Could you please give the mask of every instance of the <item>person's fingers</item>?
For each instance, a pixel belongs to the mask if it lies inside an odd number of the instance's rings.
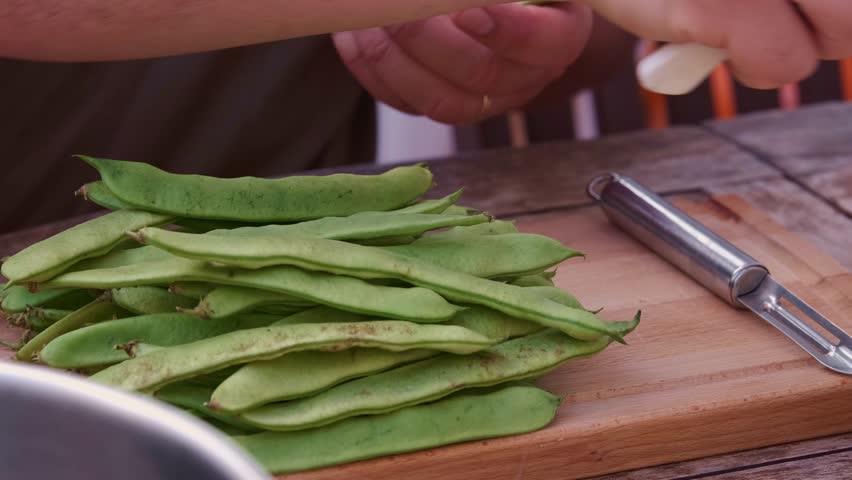
[[[802,12],[806,16],[813,27],[821,58],[831,60],[846,58],[852,56],[852,3],[848,0],[798,0],[796,3]]]
[[[644,38],[680,43],[693,42],[724,49],[728,52],[734,72],[743,83],[754,88],[772,88],[801,80],[813,72],[818,62],[818,52],[814,37],[791,4],[786,0],[642,0],[583,0],[601,14],[626,29]]]
[[[571,3],[565,3],[561,5],[540,7],[516,4],[506,4],[469,9],[453,15],[453,20],[457,26],[500,56],[524,65],[547,67],[556,65],[567,66],[575,60],[583,50],[590,35],[592,26],[592,12],[588,7]]]
[[[558,60],[547,66],[526,66],[502,58],[458,28],[449,16],[439,16],[422,21],[408,23],[387,28],[393,40],[414,60],[429,70],[441,76],[463,90],[498,95],[509,94],[533,85],[545,85],[557,77],[565,67]]]
[[[346,31],[333,34],[332,38],[339,55],[352,74],[365,90],[376,99],[396,109],[406,113],[415,114],[416,110],[399,96],[386,84],[380,78],[373,70],[371,63],[362,52],[357,42],[353,32]]]
[[[353,32],[362,60],[379,80],[391,90],[396,97],[401,99],[417,113],[439,122],[454,124],[461,124],[477,121],[506,109],[506,102],[512,100],[496,97],[484,102],[484,96],[466,92],[425,68],[413,60],[397,45],[392,40],[388,33],[383,28],[372,28]]]

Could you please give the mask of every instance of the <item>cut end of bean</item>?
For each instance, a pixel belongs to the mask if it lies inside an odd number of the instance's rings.
[[[130,238],[141,244],[145,244],[146,237],[144,232],[145,228],[135,232],[131,231],[126,232],[126,235]]]
[[[612,326],[614,331],[611,335],[612,338],[620,344],[627,345],[627,343],[624,337],[636,329],[640,323],[641,319],[641,310],[639,310],[631,321],[626,321],[612,322]]]
[[[86,184],[74,191],[74,196],[82,196],[84,200],[88,200],[88,184]]]

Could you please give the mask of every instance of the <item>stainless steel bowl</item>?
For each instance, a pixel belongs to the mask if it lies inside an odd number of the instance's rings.
[[[89,480],[102,479],[147,479],[266,480],[271,477],[228,437],[192,416],[155,400],[98,385],[75,375],[38,366],[2,361],[0,365],[0,477],[11,479]]]

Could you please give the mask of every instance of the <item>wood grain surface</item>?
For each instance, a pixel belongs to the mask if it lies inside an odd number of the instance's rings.
[[[749,314],[734,312],[683,275],[610,226],[590,204],[583,188],[595,173],[614,170],[634,176],[661,193],[673,195],[700,218],[769,264],[777,277],[848,329],[852,314],[852,260],[850,256],[849,169],[852,164],[852,109],[846,104],[826,104],[795,112],[754,114],[719,124],[615,136],[598,141],[539,144],[523,150],[503,149],[429,160],[438,184],[434,196],[466,186],[463,202],[504,217],[516,217],[522,229],[550,234],[590,254],[588,260],[567,262],[556,280],[591,304],[604,306],[606,318],[624,318],[640,307],[645,319],[626,346],[617,345],[593,359],[570,365],[541,380],[542,384],[567,398],[552,428],[526,436],[466,444],[300,475],[293,478],[574,478],[601,475],[608,480],[720,478],[790,478],[839,479],[849,470],[851,383],[825,371],[782,336]],[[84,219],[78,218],[0,237],[0,257]],[[18,331],[0,327],[0,339],[15,341]],[[387,168],[367,165],[347,170],[369,172]]]
[[[570,363],[539,380],[540,385],[566,399],[554,423],[544,430],[526,435],[464,444],[294,475],[285,478],[308,479],[401,477],[415,470],[419,479],[467,478],[476,471],[476,478],[510,479],[579,478],[831,434],[852,431],[852,380],[822,368],[784,336],[751,314],[734,310],[610,225],[595,208],[531,215],[517,219],[521,230],[550,235],[589,254],[587,260],[567,263],[559,268],[555,281],[593,307],[604,306],[604,318],[622,319],[641,308],[645,320],[624,346],[616,345],[594,358]],[[735,243],[764,258],[778,279],[846,328],[852,329],[852,287],[847,270],[768,219],[737,197],[721,197],[715,200],[681,202],[686,210]]]

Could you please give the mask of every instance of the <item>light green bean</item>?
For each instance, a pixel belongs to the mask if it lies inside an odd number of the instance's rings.
[[[75,195],[82,196],[85,200],[90,201],[101,207],[111,210],[135,209],[132,206],[122,201],[115,196],[102,181],[94,181],[86,184],[82,187],[75,191]]]
[[[88,326],[65,334],[48,343],[41,352],[41,360],[51,366],[59,368],[85,368],[115,364],[136,355],[136,345],[144,345],[149,352],[152,347],[169,347],[188,343],[239,330],[258,328],[272,324],[279,320],[274,316],[249,316],[218,320],[204,320],[186,313],[162,313],[129,317]]]
[[[105,369],[89,378],[93,380],[127,390],[154,391],[165,385],[234,365],[275,358],[288,353],[305,350],[335,351],[357,347],[380,348],[393,351],[416,349],[430,349],[465,354],[484,349],[493,344],[492,340],[477,333],[460,327],[440,325],[424,325],[401,321],[386,320],[349,323],[323,323],[276,325],[261,328],[240,330],[182,345],[160,349],[131,359]]]
[[[345,383],[319,393],[313,396],[282,403],[269,404],[240,414],[244,421],[264,429],[283,431],[317,427],[353,416],[379,414],[422,403],[433,401],[465,388],[490,386],[505,382],[539,376],[552,370],[572,359],[594,355],[608,346],[611,340],[605,338],[590,342],[577,341],[556,330],[550,329],[505,342],[486,350],[464,355],[445,354]]]
[[[541,235],[522,233],[445,238],[424,242],[416,241],[409,245],[382,247],[385,251],[447,269],[479,277],[488,278],[519,275],[541,271],[558,264],[565,260],[583,255],[582,253],[565,247],[560,242]]]
[[[211,404],[224,411],[239,412],[273,402],[293,399],[311,395],[351,379],[373,374],[407,363],[437,355],[438,351],[418,349],[396,352],[373,348],[353,348],[337,352],[305,351],[287,354],[275,359],[253,362],[244,366],[221,383],[211,395]]]
[[[111,302],[107,294],[94,300],[89,304],[57,321],[38,334],[17,351],[15,358],[22,361],[33,361],[36,354],[46,345],[55,339],[88,324],[96,323],[120,316],[125,316],[126,312]]]
[[[134,231],[145,226],[162,225],[170,223],[173,217],[141,211],[129,210],[115,211],[72,227],[22,250],[5,261],[0,269],[0,273],[10,280],[10,285],[26,282],[38,282],[47,280],[59,274],[81,260],[105,254],[127,238],[125,234],[129,231]]]
[[[228,411],[242,411],[267,403],[308,396],[348,380],[384,371],[397,366],[434,356],[441,352],[426,350],[415,350],[399,352],[392,352],[376,349],[353,349],[340,352],[323,352],[309,351],[293,353],[271,360],[253,362],[242,367],[218,386],[212,397],[218,408]],[[538,324],[509,317],[499,312],[478,306],[472,306],[454,316],[447,324],[463,327],[481,334],[498,342],[540,331],[543,327]]]
[[[432,403],[415,406],[376,416],[352,418],[319,428],[289,432],[268,432],[232,437],[271,473],[282,474],[335,465],[387,455],[416,451],[460,442],[526,433],[545,427],[553,420],[560,402],[559,398],[545,391],[533,387],[513,386],[484,393],[474,390],[462,392]]]
[[[375,285],[354,277],[310,271],[288,266],[251,270],[217,267],[204,262],[176,257],[172,260],[146,263],[108,269],[73,272],[61,275],[46,283],[44,288],[60,288],[69,287],[109,289],[113,288],[144,285],[165,285],[175,281],[194,281],[254,288],[286,294],[344,310],[389,318],[425,323],[446,321],[462,308],[449,303],[437,293],[425,288],[406,288]]]
[[[236,416],[207,408],[206,404],[212,392],[212,388],[185,383],[180,383],[166,386],[155,393],[154,396],[158,399],[173,405],[190,409],[205,417],[211,418],[230,426],[238,429],[245,434],[255,433],[259,433],[260,430],[242,421]]]
[[[87,291],[76,289],[60,289],[31,292],[26,286],[16,285],[5,290],[5,295],[0,303],[0,310],[9,313],[22,313],[33,307],[42,307],[58,309],[76,309],[81,307],[92,300],[94,296]]]
[[[154,244],[177,255],[251,268],[285,264],[307,269],[362,278],[395,278],[440,294],[451,301],[483,305],[517,318],[529,320],[558,329],[581,340],[595,340],[602,336],[609,336],[618,341],[638,325],[638,321],[605,322],[594,314],[583,309],[569,307],[547,299],[525,288],[484,279],[446,268],[442,268],[376,248],[361,246],[333,240],[271,237],[250,237],[238,242],[228,242],[212,237],[174,232],[156,228],[145,228],[136,233],[136,238],[148,244]]]
[[[254,310],[266,306],[282,306],[302,308],[316,305],[311,302],[285,294],[251,288],[231,286],[220,286],[211,291],[204,296],[190,312],[203,318],[223,318],[237,314]]]
[[[171,293],[165,288],[150,286],[138,286],[112,289],[111,293],[113,301],[122,308],[137,315],[144,315],[160,313],[174,313],[183,309],[191,309],[197,304],[196,300]]]
[[[412,213],[435,214],[440,214],[458,201],[462,194],[464,189],[460,189],[447,196],[439,199],[422,200],[408,206],[393,211],[395,212],[400,213]]]
[[[257,222],[281,222],[298,221],[333,216],[344,216],[363,211],[388,211],[407,205],[432,188],[432,174],[424,165],[400,166],[378,175],[335,174],[324,176],[294,176],[277,179],[269,179],[253,177],[221,178],[197,175],[180,175],[166,172],[147,163],[120,161],[77,156],[95,168],[110,191],[123,202],[145,210],[164,213],[179,217]]]

